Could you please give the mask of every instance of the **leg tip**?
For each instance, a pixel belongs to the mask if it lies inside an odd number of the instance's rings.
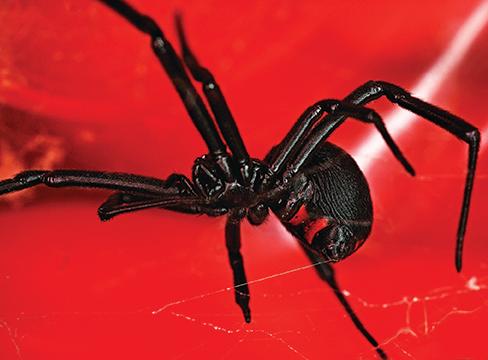
[[[462,263],[459,259],[459,261],[456,261],[456,270],[459,274],[461,272],[462,268]]]
[[[456,250],[455,260],[455,264],[456,270],[458,273],[461,272],[462,268],[462,249],[457,251]],[[457,245],[458,243],[458,247],[459,249],[459,244],[462,244],[462,237],[460,240],[458,237]]]
[[[406,169],[409,174],[413,177],[417,176],[416,175],[416,172],[414,168],[409,164],[408,168]]]
[[[247,311],[242,312],[244,313],[244,318],[246,323],[251,323],[251,316],[250,311],[248,308]]]
[[[247,305],[241,304],[238,305],[242,308],[241,309],[244,317],[244,319],[246,323],[250,323],[251,321],[251,313],[250,309]]]
[[[112,217],[109,213],[104,212],[103,210],[99,209],[98,211],[98,215],[99,219],[103,222],[106,222],[112,219],[113,215]]]
[[[376,351],[380,357],[381,359],[386,360],[388,359],[388,357],[384,351],[379,347],[378,348],[377,346]]]

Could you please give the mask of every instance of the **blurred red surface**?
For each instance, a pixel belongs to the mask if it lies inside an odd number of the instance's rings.
[[[304,255],[274,217],[259,228],[243,227],[243,253],[251,286],[253,323],[246,326],[228,288],[232,281],[223,241],[223,218],[192,217],[165,211],[145,211],[100,224],[95,210],[108,194],[103,191],[37,189],[28,200],[3,201],[0,208],[0,359],[134,359],[165,359],[277,357],[285,359],[374,359],[375,353],[354,327],[326,285],[317,278]],[[176,171],[188,174],[194,158],[206,151],[174,91],[150,49],[148,39],[96,1],[4,1],[0,6],[0,125],[11,152],[28,145],[25,134],[34,131],[55,140],[58,157],[47,163],[60,167],[132,172],[163,178]],[[175,39],[172,17],[176,9],[183,11],[191,43],[203,64],[211,68],[223,88],[251,154],[259,159],[278,142],[305,108],[320,98],[339,98],[369,79],[384,79],[412,90],[445,50],[480,1],[445,2],[337,1],[333,2],[253,1],[133,1],[135,6],[158,19],[169,38]],[[393,359],[486,359],[486,339],[488,267],[485,224],[488,165],[482,146],[466,240],[463,273],[454,272],[454,242],[464,181],[467,146],[426,121],[415,118],[415,124],[398,141],[419,174],[415,179],[405,174],[384,146],[367,173],[374,201],[375,223],[371,237],[359,252],[336,267],[340,281],[356,311]],[[445,77],[431,101],[469,120],[483,131],[487,126],[488,26],[481,31],[457,67]],[[353,153],[373,130],[351,122],[335,133],[332,140]],[[38,162],[18,158],[11,172]],[[382,100],[373,106],[386,115],[393,107]],[[13,175],[3,163],[3,177]]]

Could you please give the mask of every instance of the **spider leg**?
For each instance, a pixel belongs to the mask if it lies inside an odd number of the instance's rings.
[[[177,14],[175,18],[176,26],[184,61],[194,79],[203,84],[203,90],[217,122],[221,132],[234,157],[239,164],[242,174],[245,179],[249,178],[249,170],[251,166],[250,158],[228,105],[222,92],[212,73],[206,68],[200,65],[200,64],[190,48],[184,30],[181,15]]]
[[[190,181],[182,175],[174,174],[165,181],[159,179],[130,174],[80,170],[33,170],[22,172],[10,179],[0,181],[0,195],[18,191],[42,184],[51,187],[75,187],[120,190],[108,198],[99,209],[98,213],[101,220],[108,220],[113,217],[120,214],[149,208],[160,207],[191,213],[205,213],[216,216],[225,213],[226,209],[218,209],[213,207],[196,194]]]
[[[205,213],[204,210],[205,201],[197,197],[192,197],[180,195],[148,197],[117,192],[113,194],[99,207],[98,212],[99,218],[103,221],[107,221],[118,215],[152,208],[166,208],[182,212],[195,214],[196,213]]]
[[[351,117],[362,122],[374,124],[389,148],[397,159],[411,175],[415,175],[414,170],[388,132],[382,119],[375,111],[365,107],[338,100],[331,99],[327,99],[318,102],[309,108],[303,113],[279,146],[279,150],[270,165],[272,173],[279,174],[284,169],[292,155],[296,153],[307,140],[309,135],[314,127],[323,127],[328,125],[325,118],[319,125],[316,125],[326,111],[331,115],[342,115],[344,118]],[[335,127],[331,131],[340,124],[331,124]]]
[[[166,186],[170,188],[174,187],[178,189],[180,194],[193,195],[197,196],[197,193],[195,188],[191,182],[186,176],[179,174],[171,174],[166,180]]]
[[[137,195],[121,192],[117,192],[112,194],[100,205],[98,209],[98,213],[100,220],[105,221],[109,220],[116,215],[111,214],[111,211],[124,205],[131,204],[154,200],[158,198]]]
[[[181,98],[190,117],[206,143],[211,153],[215,155],[221,155],[226,153],[226,149],[211,117],[200,96],[191,82],[180,59],[156,22],[150,17],[139,12],[124,1],[120,0],[99,0],[123,17],[139,30],[144,33],[148,34],[151,38],[153,50],[168,75]]]
[[[390,101],[420,116],[446,130],[461,140],[467,143],[469,147],[467,172],[460,218],[458,227],[455,257],[455,263],[458,273],[462,267],[462,254],[467,221],[479,149],[480,134],[478,129],[460,118],[440,108],[414,97],[398,86],[383,81],[370,81],[355,90],[345,98],[346,102],[359,105],[365,104],[384,96]],[[326,139],[339,125],[343,123],[347,116],[335,114],[325,119],[312,130],[305,143],[293,161],[288,167],[288,176],[292,176],[297,173],[320,142]]]
[[[244,268],[243,259],[240,249],[241,245],[240,224],[240,219],[236,219],[231,213],[227,220],[225,229],[226,245],[230,263],[233,273],[235,300],[242,311],[246,322],[250,324],[251,318],[251,314],[249,306],[250,295]]]
[[[108,197],[108,199],[98,208],[98,215],[102,221],[107,221],[118,215],[150,208],[158,207],[179,212],[190,214],[205,214],[211,216],[218,216],[223,215],[227,212],[227,208],[221,208],[208,206],[204,201],[194,197],[184,196],[184,194],[180,197],[143,196],[120,192],[116,192]]]
[[[172,174],[165,180],[165,189],[169,189],[174,194],[178,194],[178,198],[161,197],[161,195],[145,195],[122,192],[117,192],[109,196],[107,200],[99,207],[98,212],[99,216],[102,221],[108,220],[114,217],[114,216],[147,208],[160,207],[175,211],[192,214],[206,214],[210,216],[218,216],[226,213],[227,209],[205,206],[205,201],[198,201],[199,196],[198,191],[192,183],[186,176],[179,174]]]
[[[315,268],[320,278],[328,284],[354,324],[355,326],[367,340],[375,349],[381,359],[387,359],[387,355],[375,339],[365,327],[354,311],[338,285],[333,267],[329,264],[325,262],[323,257],[318,254],[305,243],[301,242],[302,247],[309,258],[315,266]]]
[[[122,205],[131,203],[144,201],[157,199],[157,197],[152,197],[137,195],[121,192],[117,192],[110,195],[100,207],[101,208],[108,208]]]
[[[133,193],[151,195],[177,195],[176,189],[167,188],[165,181],[159,179],[131,174],[81,170],[32,170],[22,172],[10,179],[0,181],[0,195],[21,190],[42,184],[51,187],[74,187],[97,188],[118,190]]]
[[[298,119],[282,141],[269,152],[265,160],[269,164],[271,171],[275,174],[281,173],[290,158],[290,157],[303,142],[303,140],[317,122],[323,116],[323,109],[319,106],[315,105],[306,109],[304,113]]]

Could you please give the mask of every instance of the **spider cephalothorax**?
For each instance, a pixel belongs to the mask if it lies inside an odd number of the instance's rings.
[[[414,175],[414,171],[387,131],[380,116],[363,105],[384,96],[390,101],[423,117],[449,132],[469,145],[468,169],[456,246],[456,269],[461,270],[462,250],[480,140],[479,131],[467,122],[448,112],[414,97],[398,86],[380,81],[370,81],[357,88],[343,100],[323,99],[307,109],[280,143],[261,161],[250,157],[221,91],[212,74],[198,63],[187,42],[180,17],[176,16],[176,21],[183,61],[176,53],[158,25],[149,17],[140,13],[125,2],[118,0],[100,0],[152,39],[152,48],[179,94],[190,117],[208,147],[208,154],[196,159],[193,167],[191,180],[182,174],[173,174],[165,180],[130,174],[80,170],[28,170],[0,183],[0,195],[42,184],[52,187],[72,186],[101,188],[115,191],[97,210],[102,221],[120,214],[150,208],[160,208],[193,214],[205,214],[211,216],[227,215],[225,235],[230,264],[234,275],[235,299],[243,312],[246,322],[252,320],[249,305],[250,297],[240,247],[240,223],[245,217],[253,226],[262,224],[271,210],[298,240],[313,263],[319,275],[332,289],[355,325],[382,358],[387,358],[385,353],[357,317],[337,284],[331,262],[339,261],[350,255],[362,245],[370,233],[373,215],[370,193],[366,180],[351,156],[338,147],[326,141],[333,131],[349,117],[375,126],[394,155],[409,173]],[[200,82],[211,112],[207,108],[188,76],[188,70],[195,81]]]

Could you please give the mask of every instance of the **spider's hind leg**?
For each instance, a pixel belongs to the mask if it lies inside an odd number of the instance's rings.
[[[0,195],[18,191],[43,184],[49,187],[71,187],[96,188],[116,190],[144,195],[159,195],[174,194],[164,188],[165,182],[161,179],[131,174],[98,171],[82,170],[30,170],[21,172],[11,178],[0,181]]]
[[[315,264],[315,268],[320,278],[328,284],[333,291],[336,297],[342,305],[355,326],[367,340],[375,349],[381,359],[388,359],[386,354],[375,339],[365,327],[350,305],[338,284],[335,276],[335,272],[333,268],[330,264],[324,262],[324,258],[323,258],[310,249],[304,244],[300,242],[305,252],[311,261]]]
[[[458,272],[462,269],[462,261],[463,247],[474,180],[481,137],[478,129],[462,119],[438,107],[413,96],[405,90],[400,87],[393,84],[382,81],[369,81],[355,90],[346,97],[345,101],[355,104],[365,104],[384,96],[390,101],[422,117],[449,132],[459,139],[468,144],[468,160],[467,171],[460,217],[458,226],[455,256],[455,265]]]

